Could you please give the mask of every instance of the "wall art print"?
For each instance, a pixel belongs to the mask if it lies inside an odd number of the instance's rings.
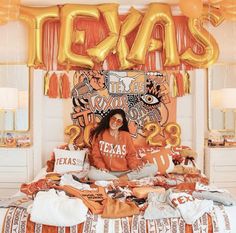
[[[112,109],[117,108],[122,108],[126,113],[129,124],[129,128],[134,140],[135,144],[142,145],[146,145],[145,138],[146,136],[143,127],[147,122],[157,122],[162,129],[167,123],[176,121],[176,99],[169,96],[168,76],[164,73],[157,71],[153,72],[133,71],[108,71],[86,70],[76,71],[73,78],[74,86],[72,90],[73,112],[70,114],[74,125],[78,125],[83,130],[89,125],[99,121],[103,117]],[[164,138],[164,134],[160,133],[159,136]]]

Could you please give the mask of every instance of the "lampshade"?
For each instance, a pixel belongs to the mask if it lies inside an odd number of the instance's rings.
[[[17,88],[0,87],[0,109],[8,110],[15,109],[18,107],[18,92]]]
[[[217,90],[218,92],[215,93],[216,98],[215,101],[217,106],[222,109],[236,109],[236,88],[225,88]]]

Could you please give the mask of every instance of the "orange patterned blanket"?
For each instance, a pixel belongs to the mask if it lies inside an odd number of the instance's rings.
[[[88,212],[86,221],[82,224],[77,225],[69,227],[63,227],[49,226],[31,222],[30,220],[30,216],[27,212],[26,209],[14,207],[10,207],[6,214],[2,233],[70,233],[95,233],[102,232],[107,233],[111,232],[120,233],[130,233],[128,232],[137,233],[146,233],[165,232],[169,232],[173,233],[177,232],[184,233],[192,233],[196,232],[213,233],[213,227],[216,228],[217,224],[211,216],[206,214],[196,221],[194,225],[187,225],[182,218],[176,218],[156,220],[145,220],[141,214],[128,218],[111,219],[103,218],[99,215],[94,215]]]

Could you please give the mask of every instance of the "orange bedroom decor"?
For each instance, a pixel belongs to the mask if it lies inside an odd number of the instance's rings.
[[[173,171],[174,167],[174,164],[172,160],[172,155],[173,153],[170,148],[160,147],[149,147],[147,148],[143,148],[139,149],[139,156],[141,156],[143,160],[147,162],[156,164],[158,168],[158,174],[165,174],[170,172]]]
[[[170,122],[166,124],[167,125],[161,127],[159,123],[153,122],[147,122],[144,126],[144,130],[147,131],[146,134],[146,143],[150,146],[155,146],[162,147],[167,145],[173,147],[179,146],[181,143],[181,129],[179,125],[178,124],[174,122]],[[164,138],[163,140],[163,136],[164,134]],[[160,136],[162,136],[162,140],[161,138]]]
[[[42,68],[44,67],[43,58],[43,51],[42,47],[43,47],[42,34],[44,23],[49,20],[58,19],[59,19],[59,9],[57,6],[47,7],[32,7],[20,6],[20,12],[19,19],[23,21],[28,27],[29,46],[28,51],[28,66],[33,66],[38,68]]]
[[[79,147],[79,148],[83,148],[84,146],[82,130],[80,126],[76,125],[71,125],[67,126],[64,132],[65,134],[69,136],[69,140],[68,145],[74,146],[75,145]]]
[[[71,118],[74,124],[81,128],[82,133],[80,138],[84,138],[95,123],[99,122],[101,118],[105,116],[111,109],[122,108],[126,113],[127,118],[129,122],[129,128],[136,145],[141,146],[147,145],[146,140],[147,132],[143,132],[143,126],[148,122],[156,122],[160,128],[160,137],[162,141],[165,139],[163,130],[168,122],[176,122],[176,99],[169,96],[168,76],[164,73],[160,72],[126,71],[93,71],[82,70],[77,72],[76,79],[77,81],[72,91],[73,112],[71,114]],[[90,144],[88,138],[86,140],[86,144]]]
[[[58,96],[58,91],[59,93],[58,86],[58,78],[56,73],[54,71],[50,78],[49,82],[49,86],[48,93],[47,93],[50,98],[57,98]]]
[[[149,145],[153,146],[157,146],[161,147],[165,145],[164,141],[158,140],[156,139],[155,141],[155,137],[157,137],[161,131],[161,128],[158,123],[152,122],[148,122],[148,123],[144,125],[144,130],[147,130],[148,132],[146,138],[146,143]]]
[[[60,76],[59,80],[60,96],[62,98],[69,98],[70,96],[70,84],[68,75],[66,73],[62,73]]]
[[[236,1],[234,0],[209,0],[209,4],[210,4],[215,7],[219,9],[221,12],[225,19],[235,21],[236,19]]]
[[[137,34],[131,48],[130,52],[126,58],[136,64],[145,64],[145,57],[150,45],[150,41],[152,37],[152,32],[154,27],[158,22],[162,26],[165,33],[165,39],[160,43],[165,45],[161,47],[165,52],[166,57],[165,59],[164,66],[175,66],[180,63],[177,48],[175,28],[173,19],[169,5],[165,4],[161,4],[151,3],[148,8],[139,27]],[[160,50],[160,45],[155,49]]]
[[[179,125],[175,122],[170,122],[165,126],[164,131],[164,132],[166,140],[166,144],[173,147],[180,146],[181,142],[181,129]]]
[[[203,20],[206,19],[211,22],[212,25],[216,27],[217,26],[221,23],[224,19],[220,13],[220,12],[215,9],[210,7],[204,6],[202,16],[201,15],[202,21],[198,18],[190,18],[188,21],[188,27],[191,33],[194,37],[199,43],[201,45],[205,52],[200,54],[195,53],[192,49],[193,48],[189,48],[181,54],[181,60],[193,66],[193,67],[206,68],[213,64],[218,58],[219,54],[219,50],[218,45],[216,41],[212,35],[202,26]]]
[[[11,20],[15,20],[18,19],[19,16],[20,0],[0,0],[0,24],[4,24]]]
[[[65,99],[70,98],[70,92],[71,94],[70,85],[69,74],[66,72],[51,72],[47,71],[44,76],[44,95],[48,96],[50,98],[61,98]]]
[[[21,6],[20,11],[20,19],[24,21],[29,27],[29,44],[28,65],[37,68],[43,68],[50,70],[53,62],[58,63],[58,69],[63,69],[70,70],[74,67],[94,69],[95,70],[105,69],[112,70],[136,69],[143,70],[151,70],[177,68],[184,69],[205,68],[214,63],[218,59],[219,49],[217,43],[208,31],[204,28],[203,23],[208,20],[213,26],[218,26],[224,19],[218,8],[211,8],[205,5],[202,15],[198,18],[189,18],[181,16],[172,16],[171,10],[169,4],[157,3],[151,3],[147,6],[147,10],[143,13],[132,7],[127,15],[118,15],[118,9],[119,5],[113,3],[96,5],[66,4],[61,6],[43,7],[29,7]],[[160,57],[160,67],[156,67],[158,56]],[[47,22],[51,24],[51,29],[47,26]]]
[[[74,70],[69,71],[71,72],[61,71],[49,71],[45,72],[44,77],[44,95],[50,98],[61,98],[66,99],[71,97],[71,92],[73,87],[84,78],[80,75],[80,71]],[[184,70],[172,70],[170,71],[159,71],[159,72],[164,73],[168,78],[169,93],[170,97],[181,97],[190,94],[191,88],[190,75],[188,71]],[[100,88],[104,86],[104,78],[101,78],[98,82],[93,78],[90,83],[95,90],[99,90]],[[97,75],[100,71],[94,70],[89,71],[90,75]],[[147,72],[147,75],[151,75],[155,73],[158,73],[158,71],[152,72]],[[52,93],[56,93],[53,96]]]
[[[189,17],[192,18],[196,18],[200,17],[203,9],[203,1],[201,0],[179,0],[179,6],[181,10],[184,15]]]

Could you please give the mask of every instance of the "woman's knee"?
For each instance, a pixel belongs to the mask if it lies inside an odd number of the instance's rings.
[[[88,173],[88,178],[92,180],[98,181],[105,180],[111,180],[116,179],[118,178],[109,173],[104,171],[102,171],[96,168],[91,166],[91,167]]]
[[[144,165],[144,169],[152,176],[155,176],[157,173],[158,169],[156,164],[150,163],[148,163]]]

